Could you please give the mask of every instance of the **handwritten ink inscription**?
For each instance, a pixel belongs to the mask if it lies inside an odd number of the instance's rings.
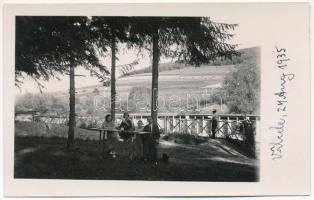
[[[275,48],[276,52],[276,69],[280,70],[280,74],[281,74],[279,78],[280,84],[277,91],[273,94],[276,96],[276,112],[278,115],[278,119],[277,123],[273,126],[269,127],[273,138],[273,140],[270,144],[270,148],[272,160],[277,160],[282,158],[283,154],[284,138],[286,130],[285,128],[286,126],[288,114],[287,115],[288,97],[288,83],[292,81],[295,77],[295,74],[289,72],[289,63],[290,59],[287,55],[287,50],[284,48],[280,48],[276,46]]]

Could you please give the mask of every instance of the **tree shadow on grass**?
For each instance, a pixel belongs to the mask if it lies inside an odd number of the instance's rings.
[[[15,145],[15,155],[14,178],[55,179],[77,179],[100,180],[133,180],[156,181],[226,181],[230,182],[235,181],[258,181],[257,169],[255,166],[208,159],[201,160],[200,157],[205,158],[206,156],[210,158],[215,156],[214,152],[210,153],[200,151],[200,149],[194,146],[175,146],[163,148],[162,142],[160,146],[160,152],[166,152],[170,154],[170,158],[169,163],[160,163],[156,166],[149,163],[145,164],[139,160],[130,161],[124,156],[119,156],[115,159],[108,157],[102,158],[98,152],[98,143],[94,141],[89,141],[77,140],[75,145],[79,148],[72,152],[66,152],[63,147],[66,143],[65,139],[29,138],[16,138]],[[24,150],[32,148],[32,151]]]

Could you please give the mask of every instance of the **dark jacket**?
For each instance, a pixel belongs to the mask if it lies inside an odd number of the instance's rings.
[[[160,133],[158,125],[153,125],[152,130],[151,129],[151,125],[149,124],[145,126],[143,130],[145,132],[149,132],[153,139],[159,139],[160,137]],[[145,135],[147,135],[146,133]]]
[[[125,132],[126,131],[134,131],[135,129],[135,128],[131,119],[129,119],[125,121],[122,121],[119,127],[119,129],[123,128]]]
[[[130,120],[132,119],[129,119],[125,121],[123,120],[118,128],[121,129],[121,128],[125,129],[123,131],[119,133],[120,137],[125,141],[126,141],[132,137],[133,137],[134,134],[131,132],[135,130],[135,128],[132,121]]]
[[[215,114],[213,114],[212,119],[212,127],[216,128],[218,124],[217,115]]]

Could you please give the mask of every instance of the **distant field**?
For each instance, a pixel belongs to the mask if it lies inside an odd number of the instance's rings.
[[[235,70],[237,68],[233,65],[212,66],[206,65],[207,66],[193,67],[186,67],[169,71],[163,71],[159,73],[159,91],[158,95],[159,99],[160,112],[184,112],[187,107],[191,108],[190,113],[195,109],[197,104],[201,107],[196,108],[201,112],[208,112],[215,108],[211,106],[219,106],[214,109],[220,109],[220,105],[207,105],[207,107],[202,106],[201,103],[208,99],[212,91],[211,87],[215,88],[221,86],[223,81],[227,74]],[[129,76],[117,79],[116,84],[118,104],[119,105],[125,104],[133,88],[145,88],[150,89],[152,78],[151,73],[144,73]],[[83,103],[87,99],[93,100],[94,96],[102,96],[101,98],[105,97],[105,104],[109,106],[111,92],[109,87],[105,87],[100,84],[98,85],[76,89],[76,95],[78,106],[81,99]],[[147,112],[150,104],[150,96],[144,96],[146,97],[145,101],[141,100],[141,103],[136,103],[143,105],[137,112]],[[62,98],[64,102],[69,98],[67,91],[55,93],[55,97]],[[227,112],[228,108],[223,104],[220,113]],[[174,101],[180,103],[171,104]]]
[[[256,46],[251,48],[243,49],[239,50],[241,56],[235,57],[231,62],[230,60],[216,61],[209,65],[205,65],[198,67],[191,66],[175,63],[161,63],[159,67],[159,96],[167,96],[171,95],[183,97],[189,94],[198,96],[204,92],[204,87],[217,84],[222,83],[226,75],[236,68],[234,64],[238,64],[249,59],[260,59],[260,49]],[[128,76],[118,78],[116,82],[117,86],[117,93],[119,98],[125,100],[132,87],[151,87],[151,65],[145,68],[132,71]],[[110,87],[106,88],[100,84],[94,86],[90,86],[82,88],[77,88],[77,97],[83,96],[87,96],[94,92],[95,88],[103,95],[105,93],[106,98],[110,96]],[[60,96],[67,97],[68,95],[67,91],[55,93],[56,96]]]
[[[233,65],[214,66],[204,65],[205,66],[195,67],[187,66],[183,68],[159,72],[159,93],[160,105],[167,105],[171,101],[175,100],[181,102],[181,105],[186,105],[187,97],[192,105],[196,97],[199,102],[205,100],[205,93],[209,98],[210,92],[210,87],[212,86],[216,87],[221,85],[226,75],[237,68]],[[138,87],[151,89],[151,82],[152,78],[151,73],[142,73],[117,79],[116,83],[117,92],[117,96],[120,102],[126,102],[132,89]],[[76,89],[78,102],[80,98],[85,99],[98,95],[105,96],[108,102],[110,98],[110,87],[105,87],[101,85],[98,85]],[[67,99],[68,95],[67,91],[56,93],[55,96],[60,98]],[[150,102],[150,97],[147,95],[147,103]],[[207,109],[212,110],[212,108],[202,108]]]
[[[235,65],[229,65],[227,66],[210,66],[192,67],[188,67],[176,70],[166,71],[160,72],[159,77],[159,96],[165,96],[169,97],[169,95],[179,97],[183,97],[188,94],[200,96],[206,91],[203,87],[216,84],[221,83],[226,75],[227,74],[235,69]],[[117,80],[117,91],[118,97],[124,100],[127,98],[127,95],[133,87],[144,87],[151,88],[151,81],[152,77],[150,73],[145,73],[124,77]],[[95,86],[91,87],[82,89],[78,89],[78,96],[88,94],[92,92],[97,87],[99,91],[102,95],[105,92],[106,97],[109,97],[110,93],[110,87],[105,88],[102,86]]]

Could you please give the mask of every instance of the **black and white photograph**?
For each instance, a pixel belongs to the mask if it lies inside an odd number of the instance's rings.
[[[258,181],[259,157],[259,142],[258,138],[260,98],[260,48],[256,46],[242,48],[231,40],[237,33],[237,27],[242,25],[214,21],[209,17],[132,17],[88,16],[16,16],[16,29],[15,80],[17,90],[15,102],[15,153],[14,178],[77,179],[187,181]]]
[[[136,4],[122,4],[78,5],[9,6],[5,9],[6,37],[14,40],[4,40],[8,52],[4,55],[7,65],[4,86],[7,96],[5,100],[8,112],[6,119],[5,152],[7,156],[6,177],[9,182],[9,194],[15,194],[14,184],[21,184],[19,194],[40,194],[46,196],[45,190],[35,189],[35,185],[62,188],[48,194],[56,196],[80,195],[98,196],[107,195],[120,196],[145,194],[151,196],[188,195],[189,184],[194,185],[191,194],[198,196],[208,195],[305,194],[308,190],[309,142],[308,84],[310,79],[306,75],[309,69],[307,27],[307,6],[303,4],[208,4]],[[288,190],[286,176],[291,177],[299,187]],[[112,188],[121,187],[121,192],[110,189],[101,192],[99,188]],[[83,190],[74,192],[75,185]],[[290,170],[299,169],[294,176]],[[286,18],[293,10],[294,17]],[[162,188],[155,193],[157,184]],[[299,25],[295,30],[292,25]]]

